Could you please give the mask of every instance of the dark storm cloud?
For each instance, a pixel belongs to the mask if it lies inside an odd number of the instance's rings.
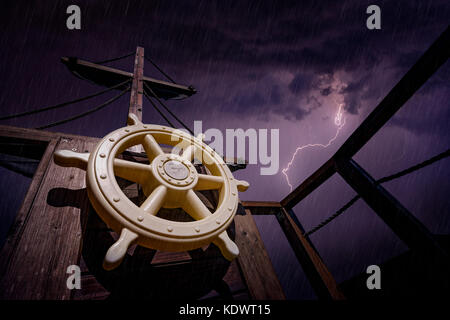
[[[181,4],[181,12],[196,12],[191,15],[185,14],[181,20],[171,17],[165,20],[164,15],[158,15],[158,10],[169,10],[173,4],[160,4],[154,8],[157,19],[161,23],[155,28],[147,27],[149,31],[154,30],[151,39],[154,52],[169,64],[184,64],[189,67],[194,61],[214,61],[207,66],[225,74],[233,64],[242,66],[253,71],[254,80],[262,77],[273,69],[288,67],[302,69],[303,74],[295,72],[295,77],[288,87],[291,93],[308,98],[311,90],[318,89],[313,85],[314,77],[304,71],[313,71],[317,74],[331,74],[338,71],[345,71],[356,76],[348,83],[348,89],[343,91],[346,111],[352,114],[358,114],[360,108],[373,102],[370,95],[368,83],[360,80],[362,74],[370,74],[384,62],[391,60],[390,67],[398,70],[394,75],[401,76],[406,68],[412,65],[425,49],[419,40],[430,41],[430,30],[443,29],[448,21],[449,10],[444,1],[437,2],[433,5],[414,3],[410,1],[380,2],[382,9],[382,31],[369,31],[365,26],[367,16],[365,10],[370,2],[360,1],[347,1],[340,3],[333,1],[317,3],[316,1],[275,3],[275,2],[249,3],[240,1],[231,3],[215,2],[211,5],[193,9],[192,4]],[[230,92],[239,106],[246,106],[247,112],[258,112],[271,105],[271,99],[261,98],[260,93],[248,93],[244,96],[238,92]],[[168,47],[166,34],[176,35],[178,43],[182,49],[174,55],[162,53],[173,51],[173,47]],[[297,120],[309,113],[294,107],[286,107],[287,117]],[[321,88],[320,93],[324,96],[330,95],[330,88]],[[205,68],[205,65],[196,65],[197,68]],[[209,17],[201,20],[199,16]],[[426,17],[418,12],[427,13]]]
[[[294,108],[296,109],[292,109],[288,110],[291,112],[285,112],[285,119],[291,120],[292,119],[291,114],[294,118],[294,120],[299,121],[303,119],[309,114],[310,114],[311,110],[306,110],[302,108]]]
[[[306,106],[300,106],[291,101],[284,102],[283,96],[287,95],[287,92],[282,92],[278,84],[269,89],[261,91],[245,90],[238,91],[229,101],[222,103],[221,111],[234,114],[238,114],[242,117],[249,116],[259,120],[269,121],[273,115],[282,115],[283,119],[299,121],[303,119],[310,114],[312,110],[319,107],[320,103],[313,97],[309,97],[305,99]]]
[[[327,88],[322,89],[320,92],[322,96],[327,96],[332,92],[332,88],[331,87],[327,87]]]
[[[251,108],[257,106],[262,106],[266,104],[266,101],[259,92],[253,92],[251,93],[242,93],[238,95],[234,96],[234,97],[231,102],[232,104],[237,106],[239,111],[240,110],[247,108]]]
[[[307,75],[300,73],[293,78],[293,79],[288,86],[291,92],[295,94],[300,95],[304,94],[310,91],[311,90],[312,80],[313,80],[311,75]]]
[[[349,82],[347,86],[340,91],[344,96],[345,110],[351,114],[357,114],[358,110],[361,106],[361,98],[364,92],[367,90],[368,76],[363,76],[362,78],[355,81]]]
[[[276,105],[280,105],[278,104],[282,103],[282,96],[280,92],[280,89],[278,85],[274,85],[271,90],[270,95],[270,100],[271,104]]]
[[[347,89],[343,91],[346,112],[357,115],[361,107],[373,107],[374,99],[385,92],[380,92],[378,83],[360,82],[364,76],[379,73],[383,64],[387,64],[397,79],[413,64],[427,46],[447,24],[450,11],[447,1],[442,0],[430,2],[410,1],[381,1],[377,3],[382,9],[382,30],[370,31],[365,26],[367,16],[366,9],[371,1],[340,1],[145,1],[140,2],[80,1],[83,14],[83,32],[75,33],[64,30],[66,1],[47,2],[37,5],[11,6],[11,10],[4,10],[2,14],[23,15],[26,22],[22,24],[9,21],[8,30],[22,34],[27,41],[27,46],[37,54],[48,50],[44,43],[53,36],[59,38],[60,42],[51,42],[50,48],[56,52],[59,46],[69,53],[94,60],[122,54],[140,44],[146,48],[146,53],[171,72],[176,72],[174,77],[183,81],[193,75],[209,74],[218,77],[232,75],[255,85],[244,93],[236,86],[226,91],[230,98],[221,102],[220,110],[254,114],[271,109],[282,103],[287,104],[278,109],[287,112],[286,118],[298,120],[304,118],[311,106],[304,106],[302,110],[285,95],[292,94],[303,100],[309,99],[313,91],[327,98],[332,92],[331,86],[317,84],[317,76],[344,71],[350,75]],[[294,74],[294,79],[288,84],[278,83],[276,78],[260,87],[260,80],[275,70],[286,70]],[[72,44],[75,39],[93,45],[82,50]],[[49,12],[60,12],[52,19],[45,19]],[[212,97],[221,95],[219,91],[207,92]],[[7,70],[6,74],[13,74],[11,65],[6,65]],[[4,60],[16,59],[9,52]],[[111,44],[110,38],[121,39]]]

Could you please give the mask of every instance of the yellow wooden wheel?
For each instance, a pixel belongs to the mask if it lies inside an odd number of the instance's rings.
[[[240,253],[236,245],[228,236],[226,230],[234,218],[238,204],[238,191],[244,191],[250,186],[247,182],[234,179],[232,174],[220,155],[204,143],[200,136],[196,138],[181,131],[168,127],[142,124],[135,115],[130,114],[128,120],[129,126],[116,130],[103,138],[92,153],[78,153],[68,150],[55,151],[54,160],[59,165],[76,167],[86,170],[86,179],[89,198],[95,210],[106,224],[121,236],[110,248],[106,254],[103,265],[105,269],[110,270],[118,266],[124,257],[129,246],[134,243],[149,248],[167,251],[185,251],[199,248],[212,242],[218,246],[226,259],[232,260]],[[137,207],[123,192],[116,181],[115,176],[140,184],[147,199]],[[142,145],[151,164],[136,163],[117,158],[123,151],[135,145]],[[196,221],[188,222],[179,222],[163,219],[157,216],[159,208],[182,208]],[[218,206],[213,213],[207,208],[194,191],[209,190],[219,190]],[[183,150],[181,155],[164,153],[160,144],[176,146]],[[201,161],[211,174],[199,174],[192,163],[194,159]]]

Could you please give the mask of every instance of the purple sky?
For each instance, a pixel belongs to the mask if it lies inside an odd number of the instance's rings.
[[[173,111],[192,127],[194,120],[203,120],[203,128],[272,128],[280,130],[280,173],[273,176],[261,176],[258,164],[234,174],[250,182],[251,188],[240,196],[245,200],[280,200],[290,191],[281,169],[286,166],[297,146],[316,143],[325,144],[336,134],[335,117],[339,104],[343,104],[345,124],[335,141],[326,149],[318,147],[307,148],[298,153],[287,173],[296,186],[326,161],[447,26],[450,14],[449,1],[439,0],[434,2],[414,1],[153,1],[49,1],[36,3],[17,1],[4,5],[0,13],[3,25],[0,37],[1,52],[0,115],[19,112],[57,103],[98,91],[97,86],[74,77],[59,61],[60,56],[74,56],[93,61],[108,59],[134,51],[137,45],[145,46],[145,52],[178,82],[196,87],[199,92],[188,100],[167,102]],[[448,148],[450,140],[449,81],[450,69],[448,61],[383,129],[354,157],[375,179],[390,174],[424,160]],[[359,202],[343,216],[310,237],[339,282],[363,271],[367,265],[381,262],[406,248],[363,202]],[[450,232],[449,159],[384,186],[434,233]],[[291,298],[312,297],[312,293],[274,217],[255,217],[262,236],[284,288]],[[335,176],[294,209],[305,229],[309,229],[343,205],[354,193],[339,176]],[[128,95],[109,107],[91,116],[51,129],[55,131],[101,137],[125,123],[128,104]],[[1,123],[32,128],[87,110],[105,100],[101,97],[68,108]],[[69,4],[79,4],[82,14],[82,30],[67,31],[65,10]],[[366,7],[375,3],[381,7],[382,30],[366,29]],[[163,124],[163,120],[144,102],[144,122]],[[110,65],[131,71],[133,58]],[[144,74],[157,78],[163,77],[147,63]]]

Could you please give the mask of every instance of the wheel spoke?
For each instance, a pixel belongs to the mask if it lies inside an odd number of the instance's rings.
[[[239,255],[239,249],[235,243],[230,239],[226,231],[223,231],[218,237],[213,240],[213,243],[219,248],[223,255],[227,260],[231,261]]]
[[[185,201],[183,203],[183,208],[193,219],[198,220],[204,219],[212,214],[205,205],[195,193],[192,189],[187,192]]]
[[[151,134],[147,134],[144,138],[144,140],[142,144],[149,160],[151,162],[155,157],[164,153],[163,151],[157,142]]]
[[[151,166],[150,165],[134,162],[116,158],[114,161],[114,173],[115,175],[127,180],[141,184],[142,184],[149,178]]]
[[[215,176],[211,175],[202,174],[198,174],[198,182],[194,188],[196,190],[209,190],[220,189],[223,185],[224,181],[222,177]]]
[[[154,215],[156,215],[161,207],[163,206],[167,193],[167,189],[165,186],[161,185],[156,188],[153,191],[140,207],[142,209],[148,213]]]
[[[182,158],[185,160],[192,162],[194,159],[195,151],[196,147],[193,145],[189,145],[188,147],[183,150]]]

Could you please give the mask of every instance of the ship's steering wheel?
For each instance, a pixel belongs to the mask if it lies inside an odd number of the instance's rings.
[[[129,246],[134,243],[148,248],[169,251],[185,251],[199,248],[212,242],[217,245],[226,259],[232,260],[240,253],[238,248],[225,231],[232,221],[237,210],[238,202],[238,191],[246,191],[249,185],[246,181],[236,180],[220,155],[204,143],[201,136],[196,138],[179,130],[163,126],[142,124],[134,114],[128,116],[128,126],[112,132],[103,138],[92,153],[78,153],[68,150],[60,150],[54,153],[54,160],[59,166],[76,167],[86,170],[86,181],[89,198],[95,210],[106,224],[121,236],[109,249],[104,259],[103,267],[109,271],[120,264],[126,253]],[[115,176],[137,183],[141,186],[146,199],[140,206],[135,205],[123,192],[116,181]],[[117,158],[124,150],[136,145],[142,145],[149,160],[150,164],[137,163]],[[181,208],[195,220],[191,222],[179,222],[167,220],[156,216],[160,208]],[[207,208],[194,191],[219,190],[219,197],[217,207],[213,213]],[[162,152],[161,144],[179,147],[184,151],[180,155]],[[193,164],[194,158],[202,163],[211,174],[199,174]]]

